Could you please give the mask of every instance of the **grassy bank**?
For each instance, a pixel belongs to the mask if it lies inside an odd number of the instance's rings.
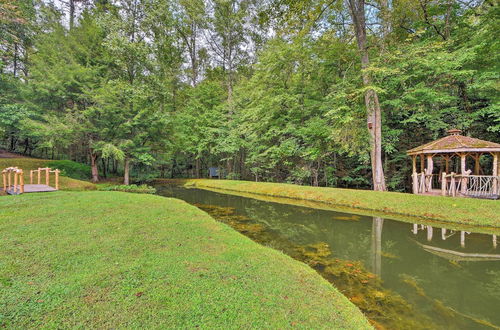
[[[370,327],[360,311],[312,269],[272,249],[259,245],[223,224],[217,222],[200,210],[181,201],[156,196],[109,192],[57,192],[0,197],[0,326],[11,328],[58,328],[75,327],[108,328],[138,327],[229,328],[285,328],[296,326],[303,328],[345,328],[360,329]]]
[[[24,176],[25,184],[29,184],[29,171],[40,168],[47,167],[47,164],[51,162],[51,160],[30,158],[19,157],[21,158],[0,158],[0,170],[5,168],[10,167],[16,166],[24,170]],[[96,186],[90,182],[75,179],[63,176],[60,176],[60,190],[71,190],[75,191],[90,190],[95,190]],[[54,176],[55,175],[51,174],[51,180],[50,184],[54,186]],[[44,182],[44,178],[42,181]]]
[[[289,184],[268,183],[226,180],[193,179],[181,181],[185,184],[202,188],[226,190],[230,192],[258,194],[268,196],[288,198],[322,203],[355,211],[360,210],[365,214],[372,212],[376,215],[386,215],[410,221],[420,219],[430,220],[448,223],[454,223],[495,228],[500,228],[500,201],[463,198],[456,198],[436,196],[425,196],[402,193],[388,192],[378,192],[362,190],[301,186]]]

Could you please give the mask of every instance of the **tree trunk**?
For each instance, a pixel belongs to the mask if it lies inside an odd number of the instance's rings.
[[[93,183],[97,183],[99,180],[98,172],[97,161],[98,155],[92,152],[90,154],[91,165],[92,181]]]
[[[75,11],[75,0],[69,0],[69,23],[70,29],[72,29],[74,25]]]
[[[106,160],[103,158],[101,158],[102,169],[103,177],[106,178],[107,178],[107,171]],[[108,159],[109,161],[109,158]]]
[[[372,173],[373,189],[377,191],[382,191],[386,190],[384,173],[382,163],[381,132],[381,111],[378,96],[375,90],[368,88],[365,92],[365,103],[367,111],[367,124],[370,136],[370,150]],[[366,71],[369,66],[369,57],[366,36],[365,13],[365,4],[364,0],[349,0],[349,6],[356,33],[356,38],[361,57],[362,77],[364,87],[370,87],[371,83],[371,79],[370,74]]]
[[[198,158],[196,158],[195,164],[196,178],[201,178],[200,167],[200,159]]]
[[[125,158],[124,163],[124,185],[129,185],[130,183],[129,178],[130,164],[130,160],[129,158]]]

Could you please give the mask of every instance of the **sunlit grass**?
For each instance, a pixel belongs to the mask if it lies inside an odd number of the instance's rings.
[[[387,192],[378,192],[363,190],[302,186],[290,184],[224,180],[192,179],[194,180],[183,180],[184,184],[191,185],[201,188],[219,189],[233,192],[257,194],[261,195],[319,202],[340,207],[349,208],[353,210],[372,211],[379,215],[390,215],[407,217],[406,219],[416,218],[469,225],[486,226],[500,228],[500,201],[465,198],[456,198],[436,196],[424,196],[405,193]]]
[[[60,192],[0,197],[0,326],[8,328],[196,328],[274,328],[279,329],[292,327],[337,329],[342,328],[358,329],[369,328],[368,323],[357,308],[312,269],[272,249],[257,244],[193,206],[178,200],[156,196],[115,192]]]

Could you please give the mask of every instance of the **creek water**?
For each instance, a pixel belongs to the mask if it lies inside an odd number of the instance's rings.
[[[157,185],[157,191],[159,195],[181,199],[206,211],[218,220],[224,222],[257,242],[282,251],[294,258],[308,264],[335,286],[365,313],[376,328],[480,329],[500,328],[500,252],[494,236],[379,218],[272,202],[251,198],[197,189],[190,189],[169,185]]]

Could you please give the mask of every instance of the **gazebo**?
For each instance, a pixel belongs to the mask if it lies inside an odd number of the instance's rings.
[[[460,135],[461,131],[457,129],[450,129],[447,136],[432,142],[420,146],[407,151],[407,155],[412,156],[412,186],[414,194],[419,194],[483,198],[498,199],[500,192],[500,144]],[[492,156],[491,171],[484,171],[481,166],[481,158]],[[417,170],[417,156],[420,162],[420,171]]]

